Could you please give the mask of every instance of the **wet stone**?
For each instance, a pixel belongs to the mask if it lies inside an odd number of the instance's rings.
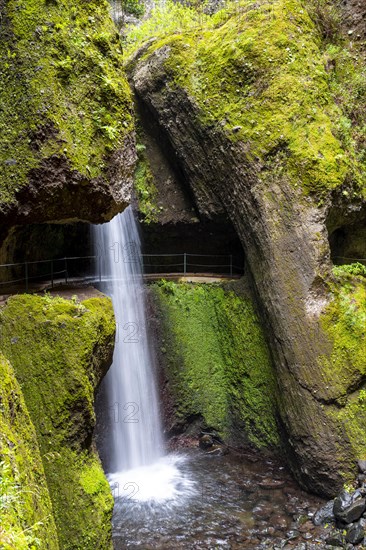
[[[352,523],[360,518],[366,508],[366,501],[364,498],[360,498],[353,502],[348,506],[345,507],[336,505],[336,501],[334,507],[334,513],[337,519],[347,524]]]
[[[358,522],[353,524],[349,527],[347,531],[346,538],[347,542],[351,543],[352,544],[358,544],[362,542],[365,536],[365,532],[360,522]]]
[[[314,530],[315,527],[311,521],[306,521],[306,522],[302,524],[299,528],[299,531],[303,533],[306,532],[310,532],[308,531]]]
[[[260,503],[256,506],[253,509],[253,514],[254,516],[262,519],[266,519],[270,517],[273,511],[272,507],[269,503],[265,502],[266,503]]]
[[[286,533],[286,537],[288,540],[292,540],[296,539],[300,536],[300,532],[296,530],[291,530]]]
[[[317,526],[323,525],[330,522],[334,521],[334,501],[332,500],[330,501],[329,501],[321,508],[315,513],[313,520],[314,525]]]
[[[199,446],[200,448],[205,450],[206,449],[212,448],[212,447],[214,443],[213,439],[210,435],[206,434],[199,438]]]
[[[259,482],[259,486],[265,489],[272,490],[281,488],[285,486],[285,482],[284,480],[280,480],[268,478],[265,478]]]
[[[344,543],[344,538],[340,532],[333,532],[326,540],[326,544],[327,544],[332,547],[343,547]]]
[[[271,516],[269,520],[272,525],[278,530],[283,531],[287,530],[288,526],[288,522],[285,516],[279,514],[275,514]]]

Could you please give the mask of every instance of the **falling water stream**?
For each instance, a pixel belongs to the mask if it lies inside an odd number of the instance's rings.
[[[172,500],[189,485],[177,466],[182,459],[172,455],[165,455],[163,445],[153,358],[150,350],[149,333],[146,322],[144,288],[143,289],[141,246],[138,228],[131,206],[110,222],[95,228],[95,243],[98,260],[98,270],[101,274],[102,288],[112,299],[117,325],[117,333],[113,363],[104,381],[104,389],[107,401],[108,445],[108,477],[114,494],[117,500],[127,499],[141,501],[159,501]]]

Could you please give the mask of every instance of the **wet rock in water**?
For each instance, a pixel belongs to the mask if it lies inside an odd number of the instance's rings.
[[[321,508],[316,512],[313,518],[313,521],[314,525],[318,526],[323,525],[330,522],[334,522],[335,518],[333,508],[334,510],[334,501],[332,500],[330,501],[329,501]]]
[[[285,482],[284,480],[280,480],[269,478],[265,478],[259,482],[258,485],[263,488],[268,490],[279,489],[285,486]]]
[[[208,449],[208,453],[207,454],[215,456],[223,456],[229,453],[227,447],[225,447],[221,445],[216,444],[214,445]]]
[[[262,503],[260,503],[255,506],[252,511],[253,515],[258,518],[263,519],[268,519],[271,515],[273,512],[273,508],[270,503],[266,502]],[[277,524],[272,526],[277,527]]]
[[[277,530],[282,531],[283,531],[287,530],[288,526],[288,522],[286,517],[280,514],[274,514],[270,517],[269,521]]]
[[[299,531],[302,533],[308,532],[314,530],[315,527],[311,521],[306,521],[306,522],[302,524],[299,528]]]
[[[199,447],[204,450],[212,448],[212,447],[214,443],[213,439],[210,435],[206,434],[199,438]]]
[[[286,537],[288,541],[297,539],[300,535],[300,532],[296,530],[291,530],[286,533]]]
[[[349,527],[347,531],[346,538],[347,542],[348,542],[355,545],[360,543],[364,540],[365,534],[364,528],[362,526],[360,522],[358,522],[353,524]]]
[[[347,492],[347,497],[343,498],[345,491],[339,496],[335,499],[333,511],[336,518],[337,519],[342,522],[348,524],[352,523],[358,520],[366,509],[366,500],[363,498],[356,498],[353,502],[353,495],[349,495]]]
[[[361,474],[366,474],[366,460],[359,460],[358,463],[358,467]]]

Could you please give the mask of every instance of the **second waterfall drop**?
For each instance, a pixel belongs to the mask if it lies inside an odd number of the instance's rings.
[[[116,496],[131,495],[137,500],[168,500],[177,496],[188,487],[189,483],[180,473],[177,464],[181,459],[171,455],[164,456],[153,356],[150,350],[149,333],[146,321],[145,300],[141,246],[138,228],[131,206],[110,222],[96,227],[94,237],[99,271],[102,282],[102,290],[112,298],[117,325],[117,332],[113,363],[103,382],[109,414],[107,415],[108,429],[108,478]]]

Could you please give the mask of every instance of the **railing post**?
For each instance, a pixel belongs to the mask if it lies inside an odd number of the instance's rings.
[[[230,276],[234,275],[233,274],[233,258],[231,254],[230,256]]]
[[[184,253],[184,275],[186,275],[187,263],[187,255],[188,254]]]
[[[51,287],[53,290],[54,285],[53,276],[54,269],[53,268],[53,260],[51,260],[51,269],[50,267],[51,271]]]
[[[29,263],[25,262],[25,275],[26,287],[26,291],[27,293],[29,289],[28,272],[28,264]]]
[[[65,282],[66,286],[68,282],[67,264],[67,259],[65,256]]]

